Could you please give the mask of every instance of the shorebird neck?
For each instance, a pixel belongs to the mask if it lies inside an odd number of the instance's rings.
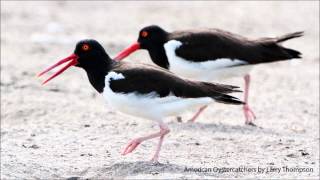
[[[149,54],[153,62],[159,66],[166,69],[169,69],[169,62],[167,57],[165,51],[163,44],[161,45],[154,46],[148,49]]]
[[[104,63],[99,63],[99,66],[97,66],[94,68],[84,68],[85,72],[86,71],[89,81],[94,88],[100,93],[102,93],[105,86],[105,77],[110,71],[116,62],[109,60],[111,61],[100,61]]]

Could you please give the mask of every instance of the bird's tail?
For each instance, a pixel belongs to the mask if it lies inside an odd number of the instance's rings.
[[[222,93],[230,93],[237,92],[241,92],[243,91],[239,90],[239,87],[238,86],[228,85],[216,83],[204,82],[200,82],[201,86],[205,86],[206,89],[210,91],[214,91]]]
[[[284,51],[288,54],[289,54],[291,59],[294,58],[301,58],[301,53],[298,51],[291,49],[287,48],[283,48]]]
[[[304,32],[303,31],[299,31],[299,32],[290,33],[279,37],[275,39],[277,43],[281,43],[283,42],[291,39],[296,38],[303,36]],[[290,58],[301,58],[301,53],[298,51],[291,49],[287,48],[283,48],[284,51],[292,57]]]
[[[207,94],[216,101],[221,103],[228,104],[240,105],[245,103],[235,97],[226,94],[237,92],[241,92],[243,91],[239,90],[239,87],[235,86],[222,84],[205,82],[199,82],[202,87],[206,93]]]
[[[296,32],[284,35],[279,37],[273,38],[262,38],[258,40],[258,42],[261,46],[260,51],[256,53],[258,53],[257,57],[261,57],[259,59],[252,63],[252,64],[259,63],[267,63],[271,62],[288,60],[296,58],[301,58],[301,54],[299,51],[292,49],[287,48],[282,46],[281,43],[285,41],[303,36],[303,32],[302,31],[300,32]]]
[[[303,36],[304,31],[303,33],[303,31],[299,31],[299,32],[290,33],[279,37],[277,39],[276,37],[276,42],[279,43],[286,41],[290,39],[297,38]]]
[[[212,98],[218,102],[226,104],[240,105],[245,104],[244,102],[235,97],[229,95],[223,94],[219,95],[221,96],[216,96]]]

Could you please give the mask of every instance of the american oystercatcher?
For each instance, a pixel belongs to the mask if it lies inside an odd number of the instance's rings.
[[[240,100],[227,94],[234,92],[240,92],[236,86],[217,84],[199,81],[193,81],[180,78],[167,70],[160,67],[143,64],[138,64],[113,61],[98,42],[94,40],[83,40],[77,43],[73,54],[66,58],[61,60],[37,75],[40,76],[61,64],[68,63],[65,66],[42,83],[44,84],[64,71],[71,66],[75,66],[83,68],[86,72],[91,84],[106,100],[112,107],[124,113],[147,119],[155,120],[160,125],[160,131],[146,136],[133,139],[125,148],[122,154],[125,155],[132,152],[141,142],[151,139],[159,137],[159,142],[155,153],[152,160],[157,162],[164,136],[170,131],[167,125],[162,121],[165,117],[179,114],[185,110],[202,106],[207,105],[214,102],[237,105],[244,104]]]
[[[300,58],[301,53],[295,50],[286,48],[279,44],[290,39],[302,36],[304,32],[297,32],[274,38],[263,38],[255,40],[250,40],[244,37],[225,31],[217,29],[198,29],[182,31],[168,32],[156,25],[152,25],[142,29],[139,33],[138,41],[121,52],[114,59],[118,61],[126,57],[138,49],[146,49],[154,63],[161,67],[168,69],[174,73],[181,76],[198,80],[209,81],[218,78],[223,78],[239,76],[244,76],[245,84],[244,101],[245,103],[243,107],[244,113],[246,119],[245,124],[254,125],[252,122],[255,116],[248,104],[248,98],[250,78],[249,71],[254,64],[267,63],[292,59],[295,58]],[[207,106],[203,106],[191,119],[193,122]]]

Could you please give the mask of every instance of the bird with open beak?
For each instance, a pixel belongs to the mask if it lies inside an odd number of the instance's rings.
[[[159,124],[160,131],[149,135],[133,139],[125,148],[121,154],[125,155],[132,152],[138,145],[147,140],[155,138],[160,138],[154,155],[152,161],[157,162],[164,137],[170,132],[169,128],[162,120],[168,116],[174,116],[179,114],[186,110],[199,107],[213,103],[221,103],[233,105],[240,105],[244,103],[228,93],[239,92],[238,87],[227,85],[211,83],[199,81],[192,81],[181,78],[166,70],[160,67],[143,64],[122,62],[117,62],[112,60],[101,45],[95,40],[89,39],[78,42],[73,54],[59,61],[46,69],[38,75],[41,76],[59,65],[67,64],[42,83],[44,84],[56,77],[68,68],[72,66],[76,66],[84,69],[88,76],[89,81],[96,91],[102,94],[107,102],[118,111],[141,118],[153,120]]]

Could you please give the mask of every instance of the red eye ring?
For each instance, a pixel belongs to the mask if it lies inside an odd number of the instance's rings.
[[[142,37],[147,37],[148,36],[148,32],[146,31],[142,31],[141,34]]]
[[[86,51],[89,50],[89,45],[87,44],[83,44],[82,46],[82,50]]]

